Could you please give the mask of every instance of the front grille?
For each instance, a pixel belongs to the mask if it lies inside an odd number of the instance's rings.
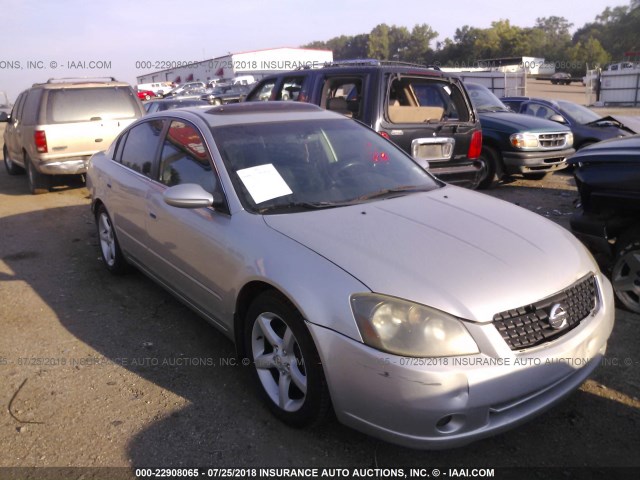
[[[567,133],[549,133],[547,134],[539,134],[538,138],[541,148],[561,148],[565,146],[567,141]]]
[[[597,304],[597,293],[594,275],[590,274],[570,287],[552,296],[529,305],[495,314],[492,323],[512,350],[520,350],[548,342],[565,334],[574,328],[593,311]],[[559,326],[558,305],[567,313],[563,322]],[[551,316],[555,308],[554,322]],[[556,322],[556,327],[551,325]]]

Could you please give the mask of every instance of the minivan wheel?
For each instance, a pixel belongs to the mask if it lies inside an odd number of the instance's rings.
[[[8,153],[8,150],[5,144],[3,147],[3,154],[4,162],[6,170],[9,175],[16,175],[25,173],[24,169],[10,160]]]
[[[42,194],[49,192],[51,188],[51,179],[49,175],[42,174],[35,169],[30,158],[25,154],[24,163],[26,168],[30,192],[35,195]]]
[[[615,293],[617,298],[624,308],[636,313],[640,313],[640,230],[635,230],[626,235],[622,236],[616,249],[616,255],[611,274],[611,278]]]
[[[109,271],[114,274],[120,274],[125,273],[128,269],[128,265],[121,251],[111,219],[104,205],[100,205],[97,210],[95,216],[102,260]]]
[[[503,175],[503,170],[497,152],[492,148],[487,146],[483,146],[478,160],[481,164],[481,178],[477,188],[480,189],[487,189],[499,182]]]
[[[249,357],[252,376],[257,385],[260,396],[274,415],[287,424],[298,427],[306,426],[319,422],[326,416],[330,406],[329,394],[322,366],[316,348],[300,314],[295,307],[280,295],[272,291],[268,291],[261,294],[251,303],[245,321],[245,351]]]

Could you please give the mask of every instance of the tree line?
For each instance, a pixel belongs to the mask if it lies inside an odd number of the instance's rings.
[[[429,24],[417,24],[411,30],[403,26],[379,24],[368,33],[351,36],[344,35],[325,41],[314,41],[303,48],[332,49],[335,60],[362,58],[373,58],[383,60],[393,60],[437,65],[445,67],[471,67],[480,66],[482,60],[525,56],[545,58],[545,63],[556,64],[556,70],[567,71],[575,75],[583,75],[585,70],[604,66],[608,63],[622,61],[626,52],[640,52],[640,0],[632,0],[628,6],[607,7],[594,21],[578,28],[572,36],[570,30],[574,25],[565,18],[554,16],[537,18],[535,26],[525,28],[514,25],[504,19],[492,22],[491,27],[482,29],[466,25],[456,30],[453,39],[447,38],[431,47],[432,43],[439,35]],[[640,61],[636,56],[632,61]]]

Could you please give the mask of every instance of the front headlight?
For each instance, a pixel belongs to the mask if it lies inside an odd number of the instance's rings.
[[[521,149],[530,148],[539,148],[538,136],[536,134],[528,133],[517,133],[510,136],[510,141],[513,147]]]
[[[415,357],[436,357],[466,355],[480,353],[477,345],[461,321],[455,317],[435,309],[400,299],[376,294],[358,294],[351,297],[351,307],[364,343],[372,347],[392,354]]]
[[[566,139],[566,147],[572,147],[574,140],[573,133],[568,133]]]

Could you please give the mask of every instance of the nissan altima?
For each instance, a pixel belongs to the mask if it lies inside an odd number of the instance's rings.
[[[239,356],[247,359],[259,394],[274,415],[294,427],[315,424],[333,410],[340,422],[384,440],[416,448],[445,448],[464,444],[511,428],[550,407],[577,388],[599,364],[614,322],[612,287],[584,247],[567,231],[540,216],[482,194],[442,183],[395,145],[361,124],[314,106],[295,102],[259,102],[200,109],[179,109],[149,115],[126,128],[107,151],[92,156],[87,177],[105,267],[116,275],[136,266],[234,341]]]

